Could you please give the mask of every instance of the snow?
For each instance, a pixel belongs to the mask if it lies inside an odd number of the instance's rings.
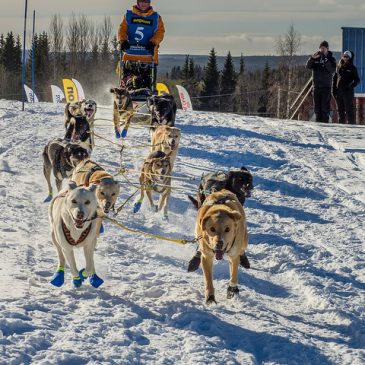
[[[227,261],[216,263],[214,269],[217,305],[204,305],[203,277],[201,272],[186,273],[187,263],[195,250],[193,243],[183,246],[123,231],[107,222],[97,248],[95,261],[98,274],[106,281],[97,291],[88,284],[77,290],[72,288],[70,271],[66,269],[66,284],[60,289],[50,286],[49,281],[57,265],[57,255],[51,243],[46,203],[47,190],[42,171],[41,151],[50,138],[63,136],[62,106],[43,103],[27,106],[23,114],[20,103],[1,100],[0,105],[0,196],[1,210],[0,233],[0,364],[302,364],[365,364],[365,236],[364,229],[365,207],[365,127],[359,126],[325,125],[210,113],[179,113],[177,123],[183,135],[174,174],[180,177],[196,177],[195,181],[175,180],[171,206],[169,223],[164,222],[161,216],[151,213],[145,201],[139,214],[132,215],[133,200],[126,204],[118,219],[129,227],[174,238],[193,238],[196,213],[187,198],[187,193],[194,193],[202,172],[246,166],[254,175],[255,189],[245,208],[249,224],[250,244],[247,253],[253,269],[239,272],[240,297],[229,301],[225,297],[229,276]],[[117,147],[98,139],[93,160],[118,167],[119,152]],[[131,170],[137,170],[148,149],[126,149],[124,162]],[[148,143],[148,129],[132,127],[126,144]],[[99,134],[113,139],[111,123],[97,122]],[[119,205],[136,189],[123,183]],[[110,119],[111,109],[99,109],[98,117]],[[127,175],[135,183],[138,179],[138,171],[132,171]],[[81,269],[83,253],[77,252]]]

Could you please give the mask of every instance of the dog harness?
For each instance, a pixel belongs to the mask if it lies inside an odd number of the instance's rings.
[[[82,168],[75,173],[78,173],[87,172],[83,186],[88,187],[90,184],[90,179],[95,172],[100,171],[104,171],[104,169],[99,165],[92,162],[94,165],[92,168],[83,170]],[[84,163],[84,165],[92,161],[88,160]]]
[[[86,239],[90,232],[92,227],[92,223],[83,231],[80,237],[76,242],[71,235],[70,231],[66,226],[63,220],[62,221],[62,229],[65,237],[68,243],[72,246],[76,246],[81,243]]]

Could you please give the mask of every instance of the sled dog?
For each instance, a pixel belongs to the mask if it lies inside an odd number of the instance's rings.
[[[173,96],[168,94],[162,94],[164,95],[157,96],[155,95],[147,99],[147,104],[151,114],[151,127],[155,127],[158,125],[166,125],[171,127],[175,127],[175,122],[177,109],[177,105],[175,100]]]
[[[133,103],[131,96],[127,89],[123,88],[111,88],[110,91],[113,95],[114,99],[113,104],[113,121],[116,138],[121,138],[119,137],[125,138],[127,135],[128,129],[130,125],[131,120],[134,114]],[[123,124],[123,129],[121,134],[120,128],[120,124],[122,120]]]
[[[89,160],[85,160],[80,163],[73,172],[72,179],[78,186],[83,186],[87,187],[90,185],[94,184],[97,186],[96,191],[96,195],[99,207],[102,209],[105,214],[109,213],[110,209],[114,209],[114,206],[120,192],[120,187],[118,182],[114,180],[113,176],[108,173],[100,166],[94,162]]]
[[[43,153],[43,172],[48,186],[49,194],[45,201],[49,201],[52,199],[53,191],[51,181],[51,173],[53,172],[55,179],[58,193],[61,189],[63,180],[70,177],[75,167],[82,161],[90,157],[88,151],[83,148],[78,144],[69,142],[61,139],[54,139],[45,146]]]
[[[82,187],[77,187],[76,183],[70,181],[68,189],[60,193],[51,203],[49,209],[49,217],[52,235],[52,241],[56,248],[58,255],[58,268],[51,281],[52,284],[58,287],[62,286],[64,282],[64,273],[66,258],[73,277],[73,283],[75,287],[80,287],[83,281],[88,277],[92,286],[99,287],[104,281],[96,275],[94,261],[94,253],[100,228],[101,220],[98,216],[97,211],[96,186],[94,185],[88,188]],[[74,252],[75,247],[83,248],[86,262],[86,268],[79,271],[77,268]]]
[[[152,135],[152,143],[151,150],[156,151],[160,150],[170,157],[171,168],[173,168],[176,158],[181,136],[181,130],[175,127],[170,127],[165,125],[161,125],[157,126]]]
[[[240,261],[240,257],[246,251],[248,244],[248,240],[247,227],[245,215],[242,205],[234,194],[227,190],[222,190],[208,196],[199,210],[196,225],[195,233],[197,238],[199,238],[199,247],[202,254],[201,260],[205,282],[205,297],[207,305],[215,301],[215,295],[213,283],[213,259],[221,260],[225,254],[228,256],[230,271],[230,282],[227,291],[227,299],[239,294],[238,283],[238,268]]]
[[[164,219],[168,219],[168,206],[171,193],[171,164],[169,156],[161,151],[154,151],[145,160],[141,172],[139,182],[140,180],[141,193],[140,198],[134,206],[134,211],[137,212],[140,208],[146,192],[147,196],[152,210],[157,211],[163,210]],[[154,205],[152,191],[157,192],[160,196],[158,206]]]

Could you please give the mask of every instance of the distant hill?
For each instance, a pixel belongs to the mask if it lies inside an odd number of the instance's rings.
[[[252,71],[263,69],[267,60],[271,68],[276,68],[280,62],[281,57],[277,56],[269,55],[267,56],[244,56],[246,67],[247,70]],[[184,63],[186,55],[178,55],[180,54],[173,55],[165,54],[161,54],[160,56],[159,73],[162,74],[170,71],[172,67],[177,66],[182,66]],[[196,55],[190,55],[193,59],[196,64],[203,67],[207,64],[208,56]],[[302,55],[296,57],[297,64],[305,64],[309,56],[310,55]],[[225,56],[217,56],[219,70],[223,69],[224,62],[225,60]],[[237,71],[239,68],[240,57],[233,57],[234,64]],[[334,56],[339,59],[341,53],[337,52],[334,52]]]

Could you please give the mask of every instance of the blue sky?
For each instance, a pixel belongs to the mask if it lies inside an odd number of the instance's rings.
[[[220,55],[225,55],[229,49],[235,55],[243,54],[252,55],[275,54],[275,41],[280,34],[285,34],[291,22],[302,36],[303,42],[301,53],[305,54],[312,53],[323,39],[328,40],[332,49],[341,50],[341,26],[348,26],[365,27],[365,1],[355,0],[265,0],[213,0],[209,1],[203,0],[152,0],[152,5],[162,16],[166,25],[166,37],[161,49],[161,53],[202,54],[207,54],[211,48],[215,47]],[[104,15],[110,15],[116,31],[122,15],[135,2],[123,0],[105,0],[101,1],[85,0],[29,0],[29,16],[34,8],[37,13],[37,31],[48,30],[50,16],[55,13],[59,13],[67,23],[68,18],[72,12],[78,14],[82,13],[98,22]],[[12,30],[17,33],[22,33],[24,8],[24,0],[0,0],[2,10],[0,14],[0,32],[5,32]],[[28,30],[31,26],[29,18]]]

